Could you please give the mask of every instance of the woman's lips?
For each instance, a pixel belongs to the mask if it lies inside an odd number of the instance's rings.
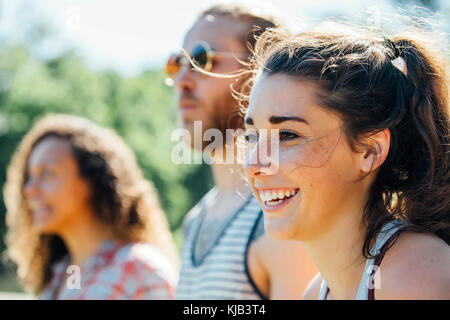
[[[259,189],[259,196],[262,203],[262,207],[264,211],[275,211],[280,209],[288,204],[294,198],[298,196],[299,190],[298,188],[284,188],[282,189]]]
[[[50,207],[40,207],[42,208],[35,209],[32,211],[33,221],[36,223],[40,223],[46,220],[51,216],[51,212]]]

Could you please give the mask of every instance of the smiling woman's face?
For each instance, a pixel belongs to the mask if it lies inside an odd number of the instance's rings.
[[[316,97],[317,87],[312,81],[302,80],[281,74],[260,77],[256,82],[251,93],[246,121],[247,138],[249,142],[245,166],[246,172],[254,192],[264,211],[265,227],[269,235],[280,240],[310,240],[321,236],[335,224],[340,215],[336,213],[351,207],[353,194],[361,193],[359,184],[354,182],[360,177],[361,171],[358,164],[359,155],[351,150],[344,133],[341,119],[335,114],[318,105]],[[279,159],[278,170],[268,170],[267,162],[263,167],[255,154],[259,146],[265,142],[261,140],[265,135],[260,134],[264,130],[279,129]],[[271,137],[270,132],[265,136]],[[258,159],[250,162],[249,159]]]
[[[72,147],[69,141],[58,137],[46,137],[33,148],[27,164],[27,179],[23,191],[32,215],[33,224],[36,230],[43,233],[54,234],[60,234],[70,228],[75,221],[82,221],[92,210],[90,202],[90,190],[88,182],[80,176],[77,163],[73,155]]]

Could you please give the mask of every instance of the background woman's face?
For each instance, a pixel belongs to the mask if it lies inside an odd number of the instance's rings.
[[[88,183],[79,174],[78,166],[72,152],[72,147],[69,141],[62,138],[54,137],[47,137],[38,143],[33,149],[30,155],[27,166],[27,179],[24,186],[24,195],[28,204],[34,225],[39,232],[46,233],[58,234],[62,233],[79,220],[84,218],[91,211],[90,200],[90,193]]]
[[[352,195],[358,191],[358,185],[353,182],[359,177],[360,171],[356,163],[356,153],[352,152],[342,129],[342,122],[337,115],[319,106],[316,99],[317,87],[313,82],[294,78],[283,74],[260,77],[255,84],[251,93],[249,108],[246,119],[247,137],[249,141],[245,170],[254,192],[264,211],[265,227],[269,235],[282,240],[290,239],[307,240],[313,239],[327,232],[339,218],[337,214],[333,214],[334,208],[346,208]],[[267,163],[263,166],[255,154],[259,145],[263,142],[259,133],[263,129],[279,129],[279,158],[278,171],[268,170]],[[258,159],[254,165],[250,163],[249,159]]]

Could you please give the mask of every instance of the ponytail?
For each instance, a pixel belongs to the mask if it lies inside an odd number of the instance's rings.
[[[394,105],[392,112],[397,115],[388,127],[391,132],[391,143],[389,155],[381,167],[372,187],[371,193],[365,207],[363,220],[368,228],[363,249],[364,256],[370,257],[370,245],[384,224],[394,218],[406,220],[408,230],[418,232],[432,232],[450,245],[450,216],[449,125],[448,82],[445,66],[446,56],[441,57],[430,49],[420,45],[418,41],[407,38],[397,38],[393,40],[385,39],[383,43],[387,50],[386,58],[391,64],[391,72],[397,75],[395,82],[396,87]],[[392,64],[395,59],[403,59],[404,69]]]
[[[426,231],[435,233],[449,244],[450,240],[450,189],[449,150],[450,146],[449,127],[448,81],[445,68],[447,57],[438,55],[419,43],[419,41],[406,38],[398,38],[393,41],[401,58],[406,62],[406,80],[400,83],[400,87],[404,92],[403,96],[405,107],[405,114],[398,126],[400,132],[405,135],[401,141],[406,145],[397,147],[404,150],[403,156],[405,174],[399,196],[399,211],[404,211],[403,218],[414,225],[417,231]]]

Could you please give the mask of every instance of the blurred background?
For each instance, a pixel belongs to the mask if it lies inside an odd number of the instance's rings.
[[[185,214],[213,184],[211,174],[206,165],[174,165],[170,159],[171,149],[176,143],[170,140],[171,133],[177,127],[176,106],[172,87],[165,85],[164,65],[170,53],[180,48],[184,34],[203,8],[210,5],[212,1],[196,0],[185,1],[181,0],[152,1],[140,0],[115,1],[105,0],[0,0],[0,190],[4,186],[7,168],[12,154],[23,136],[36,120],[45,114],[58,112],[74,114],[86,117],[101,125],[115,129],[136,153],[138,161],[146,177],[154,182],[178,247],[182,245],[180,227]],[[397,0],[321,0],[311,1],[273,0],[265,1],[266,6],[285,19],[291,28],[298,31],[323,19],[334,17],[352,22],[373,25],[390,24],[391,29],[405,21],[388,18],[409,12],[424,14],[437,14],[434,27],[441,31],[449,32],[450,0],[423,0],[419,1]],[[25,297],[13,294],[23,292],[16,279],[14,266],[3,258],[0,262],[0,298]],[[5,210],[2,193],[0,193],[0,253],[4,253]]]

